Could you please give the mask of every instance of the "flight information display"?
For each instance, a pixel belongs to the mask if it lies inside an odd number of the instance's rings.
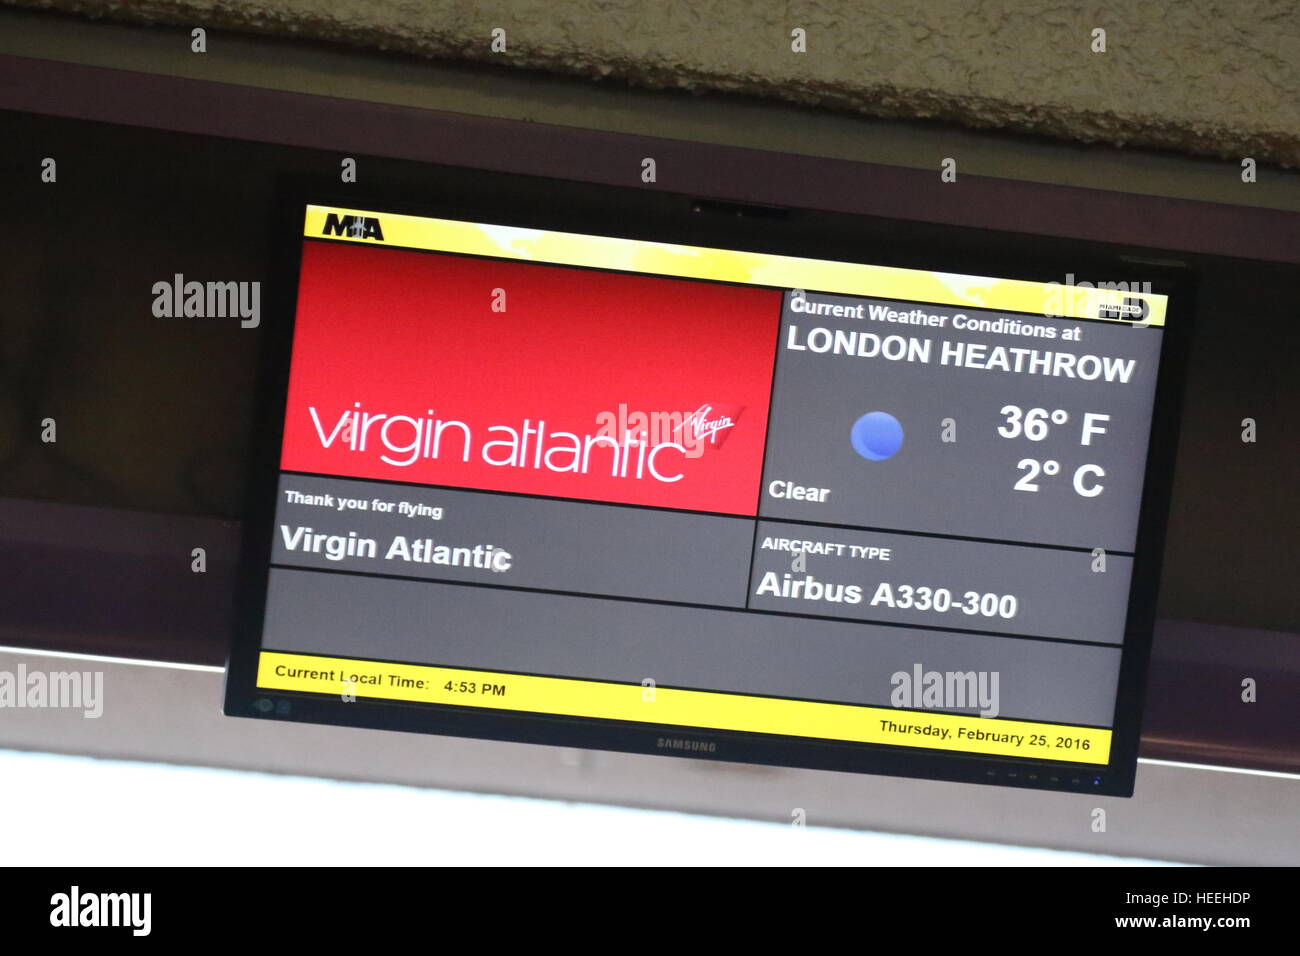
[[[672,754],[1073,789],[1107,789],[1168,298],[1139,288],[973,276],[313,205],[305,215],[276,473],[268,478],[257,644],[228,687],[228,713]]]

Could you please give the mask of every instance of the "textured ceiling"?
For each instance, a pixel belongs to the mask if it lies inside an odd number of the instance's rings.
[[[1080,5],[1034,0],[862,0],[793,4],[779,0],[696,0],[676,3],[599,0],[512,0],[495,4],[445,0],[135,0],[0,0],[3,5],[63,11],[103,18],[316,39],[378,50],[617,80],[653,88],[728,91],[880,116],[935,119],[973,127],[1006,129],[1077,141],[1164,148],[1231,159],[1300,167],[1300,4],[1292,0],[1176,0]],[[792,30],[806,30],[806,53],[792,51]],[[1095,28],[1105,29],[1106,52],[1092,52]],[[492,32],[505,30],[506,52],[492,51]]]

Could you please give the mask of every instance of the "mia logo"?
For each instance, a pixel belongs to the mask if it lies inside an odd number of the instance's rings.
[[[373,239],[377,241],[384,241],[384,235],[378,218],[349,215],[340,216],[336,213],[328,213],[322,232],[323,235],[348,236],[355,239]]]

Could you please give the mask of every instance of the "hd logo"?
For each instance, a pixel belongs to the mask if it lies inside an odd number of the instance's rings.
[[[336,213],[328,213],[322,232],[323,235],[349,236],[356,239],[373,239],[377,241],[384,241],[382,229],[378,218],[349,215],[340,216]]]

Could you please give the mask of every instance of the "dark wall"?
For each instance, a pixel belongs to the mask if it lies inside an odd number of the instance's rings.
[[[0,275],[6,294],[0,318],[0,496],[237,520],[251,434],[258,333],[230,320],[166,320],[152,316],[152,285],[179,273],[198,279],[271,281],[271,205],[277,176],[337,174],[338,154],[14,113],[0,113],[0,166],[8,225]],[[1300,518],[1295,496],[1300,480],[1300,323],[1295,309],[1298,267],[1223,257],[1178,255],[1197,276],[1196,321],[1159,615],[1277,631],[1300,631],[1300,604],[1294,585]],[[363,165],[367,184],[382,182],[417,196],[484,187],[475,173],[369,158]],[[991,266],[1056,244],[1067,255],[1069,243],[1005,235],[987,255]],[[889,246],[891,223],[831,219],[826,250],[834,254],[836,229]],[[600,214],[599,194],[576,185],[548,193],[548,202]],[[57,185],[39,182],[40,160],[49,155],[58,160]],[[1257,419],[1259,441],[1240,442],[1241,419]],[[531,201],[503,186],[492,201],[507,205]],[[42,443],[40,422],[56,419],[58,442]],[[917,241],[936,235],[939,227],[918,227]],[[780,226],[758,221],[755,236]]]

